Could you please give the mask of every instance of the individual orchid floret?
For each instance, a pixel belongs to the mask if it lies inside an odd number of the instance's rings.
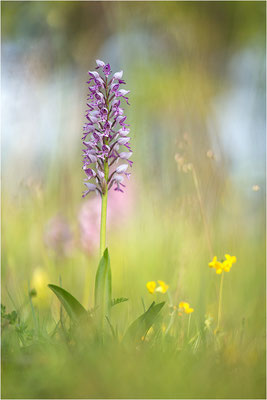
[[[127,118],[122,107],[122,101],[125,100],[129,105],[127,96],[130,91],[121,89],[120,85],[125,84],[123,78],[123,71],[116,72],[113,76],[110,65],[100,60],[96,60],[96,71],[89,71],[89,90],[87,108],[85,115],[87,120],[83,127],[83,134],[82,138],[84,147],[83,152],[83,169],[86,175],[85,182],[86,189],[83,194],[83,197],[92,191],[103,195],[112,187],[117,191],[123,192],[124,184],[124,176],[129,177],[128,167],[132,165],[132,161],[128,159],[132,156],[132,150],[130,145],[129,126],[126,122]]]

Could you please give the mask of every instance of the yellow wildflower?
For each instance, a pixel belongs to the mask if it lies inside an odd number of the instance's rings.
[[[215,268],[217,274],[221,274],[223,270],[223,268],[222,263],[218,261],[216,256],[214,256],[212,261],[209,263],[209,267],[211,268]]]
[[[234,256],[230,256],[229,254],[225,254],[225,259],[222,263],[218,261],[216,256],[212,258],[214,259],[209,263],[209,267],[217,269],[216,270],[216,274],[220,274],[224,271],[229,272],[232,266],[232,264],[236,262],[236,257]]]
[[[190,307],[189,303],[185,302],[184,303],[183,301],[179,303],[179,308],[181,311],[180,310],[179,315],[182,315],[182,312],[186,312],[184,313],[189,314],[195,311],[194,310],[192,307]]]
[[[227,259],[223,261],[223,267],[224,271],[229,272],[232,266],[232,264],[236,262],[236,257],[234,256],[230,256],[229,254],[225,254],[225,259]]]
[[[165,294],[169,287],[164,281],[158,280],[159,285],[157,288],[157,285],[155,281],[151,281],[147,282],[146,286],[149,292],[152,294],[156,291]]]
[[[188,309],[185,309],[185,313],[188,314],[192,313],[193,311],[194,313],[194,308],[189,307]]]
[[[34,270],[30,286],[32,290],[35,290],[36,294],[37,295],[33,297],[33,301],[40,306],[46,306],[49,298],[49,290],[47,286],[49,282],[49,278],[46,272],[43,268],[38,267]]]
[[[230,256],[229,254],[225,254],[225,256],[226,260],[232,263],[232,264],[236,262],[237,260],[236,256]]]
[[[220,263],[221,266],[217,268],[216,269],[216,274],[221,274],[223,271],[223,265]]]
[[[150,281],[148,282],[147,282],[146,286],[149,292],[149,293],[153,294],[156,288],[156,282],[154,281]]]
[[[162,293],[166,293],[166,291],[167,291],[169,287],[164,281],[158,280],[158,282],[160,286],[158,287],[157,287],[156,291]]]
[[[183,302],[183,301],[179,303],[179,308],[182,308],[180,309],[184,308],[188,308],[189,307],[189,303],[185,302]]]

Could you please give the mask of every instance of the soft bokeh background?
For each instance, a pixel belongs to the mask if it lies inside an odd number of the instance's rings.
[[[10,309],[20,309],[27,301],[28,287],[37,289],[36,305],[49,330],[57,318],[57,301],[45,288],[44,282],[58,283],[61,276],[63,286],[76,296],[86,307],[92,307],[94,278],[98,260],[99,200],[91,197],[82,200],[83,176],[81,165],[81,136],[86,106],[87,71],[95,68],[95,59],[99,58],[111,64],[113,72],[123,69],[130,95],[130,105],[126,112],[131,125],[134,164],[131,177],[124,194],[110,193],[108,215],[108,244],[111,256],[114,297],[121,296],[129,297],[129,302],[121,306],[117,324],[121,330],[142,311],[141,296],[147,305],[151,299],[145,288],[146,281],[162,279],[168,283],[175,302],[186,300],[196,308],[193,317],[195,326],[208,314],[216,320],[218,276],[206,266],[215,253],[220,258],[227,252],[236,255],[238,260],[225,280],[223,309],[224,327],[236,332],[241,326],[245,326],[247,348],[252,360],[251,368],[259,368],[256,376],[245,376],[250,396],[262,396],[264,384],[256,381],[264,372],[265,289],[265,2],[65,2],[2,2],[2,302]],[[30,318],[30,308],[28,304],[23,309],[24,319]],[[197,184],[187,166],[193,164],[197,179]]]

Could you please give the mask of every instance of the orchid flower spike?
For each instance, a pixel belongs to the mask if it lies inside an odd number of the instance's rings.
[[[100,60],[96,60],[96,71],[89,71],[89,90],[86,114],[87,121],[84,126],[82,139],[84,147],[83,152],[83,169],[86,175],[85,182],[86,189],[83,194],[84,198],[89,192],[97,192],[102,195],[108,190],[113,187],[117,191],[123,192],[124,184],[124,176],[129,177],[128,167],[133,165],[130,159],[132,155],[132,150],[130,145],[129,126],[126,122],[126,117],[124,114],[124,109],[121,107],[123,99],[129,106],[128,97],[129,90],[120,89],[120,85],[125,84],[124,79],[122,81],[123,71],[116,72],[112,77],[110,65]]]

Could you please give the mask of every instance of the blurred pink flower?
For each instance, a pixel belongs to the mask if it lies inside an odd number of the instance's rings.
[[[49,220],[45,228],[44,237],[44,241],[46,245],[55,251],[58,255],[62,255],[66,256],[70,253],[73,246],[73,238],[68,222],[62,216],[58,215]]]
[[[82,205],[79,211],[78,218],[80,231],[80,235],[81,243],[83,248],[90,253],[94,252],[95,248],[97,248],[99,240],[99,230],[101,210],[101,197],[97,195],[93,197],[89,197],[87,201],[83,201]]]
[[[84,200],[79,211],[78,217],[80,232],[80,238],[82,246],[87,252],[91,253],[97,250],[99,245],[100,226],[101,208],[101,197],[98,195],[88,198],[85,202]],[[132,183],[123,194],[118,191],[110,191],[108,197],[107,224],[107,230],[121,228],[129,218],[133,211],[134,203],[134,191]]]

